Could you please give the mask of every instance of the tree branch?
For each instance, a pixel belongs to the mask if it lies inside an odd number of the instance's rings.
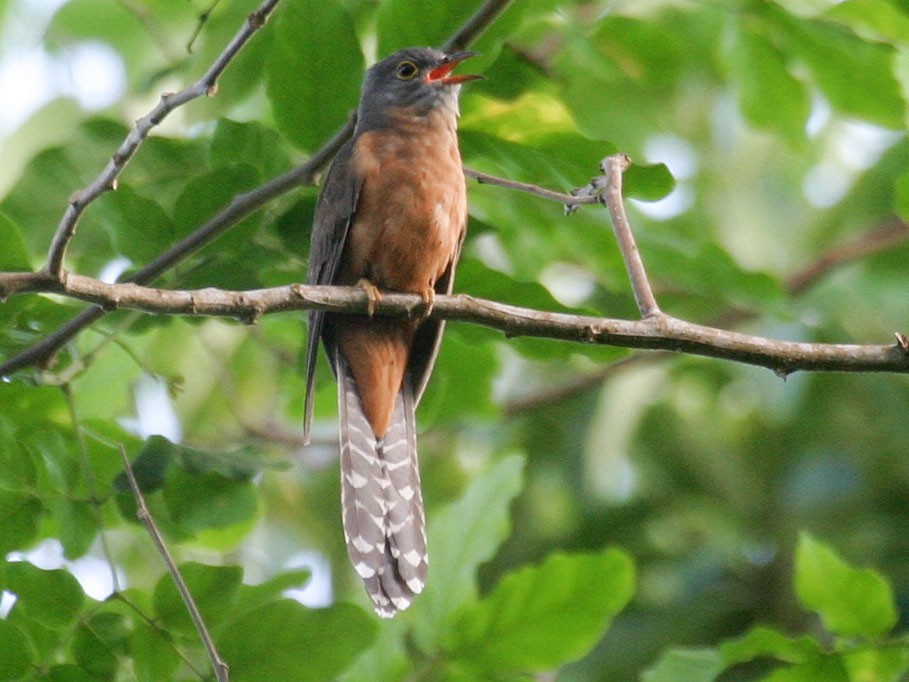
[[[265,0],[261,6],[247,17],[247,21],[202,77],[194,84],[176,93],[165,93],[160,99],[158,104],[147,114],[137,121],[100,175],[89,185],[73,194],[54,235],[43,271],[54,277],[61,277],[66,249],[75,234],[80,217],[88,206],[103,193],[116,188],[118,178],[152,129],[159,124],[173,111],[188,102],[204,95],[213,95],[217,87],[217,80],[229,64],[258,29],[262,27],[279,0]]]
[[[657,313],[637,321],[631,321],[533,310],[464,295],[436,297],[431,317],[473,323],[496,329],[508,337],[527,336],[583,343],[646,349],[676,351],[767,367],[784,376],[797,370],[865,372],[873,371],[909,373],[909,354],[896,343],[887,345],[822,344],[782,341],[713,328]],[[246,291],[229,291],[211,288],[196,290],[162,290],[130,283],[111,284],[81,275],[65,273],[63,284],[49,277],[39,289],[32,274],[27,273],[30,290],[61,294],[96,304],[106,311],[124,308],[159,314],[228,317],[254,324],[262,315],[279,312],[318,309],[336,313],[365,314],[371,300],[359,287],[294,285]],[[419,295],[385,292],[375,307],[375,315],[413,318],[422,315],[426,304]],[[0,277],[0,289],[27,291],[13,282],[16,273],[2,273]]]
[[[614,233],[625,264],[635,299],[642,317],[646,318],[655,315],[659,315],[661,311],[656,301],[651,287],[624,208],[622,192],[622,174],[631,164],[630,158],[624,154],[614,154],[602,160],[600,168],[605,177],[605,185],[599,196],[601,203],[606,206],[609,212]]]

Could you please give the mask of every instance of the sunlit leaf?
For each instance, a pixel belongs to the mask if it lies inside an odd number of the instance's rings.
[[[807,608],[818,612],[827,628],[838,635],[871,638],[884,634],[895,625],[897,618],[892,589],[888,581],[875,571],[868,569],[855,569],[843,561],[833,550],[806,533],[801,533],[796,555],[795,588],[801,602]]]

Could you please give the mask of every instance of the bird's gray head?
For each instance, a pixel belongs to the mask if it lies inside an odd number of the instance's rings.
[[[396,110],[408,110],[415,115],[423,115],[441,106],[457,112],[458,98],[461,83],[482,77],[475,75],[452,75],[453,69],[462,61],[476,54],[472,52],[459,52],[448,55],[441,51],[430,48],[407,48],[394,53],[370,68],[365,75],[358,114],[359,126],[363,128],[382,127],[387,124],[387,117]]]

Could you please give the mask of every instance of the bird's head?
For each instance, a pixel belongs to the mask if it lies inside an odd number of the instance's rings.
[[[449,54],[430,48],[408,48],[394,53],[370,68],[364,80],[358,116],[361,122],[380,126],[388,114],[397,109],[408,109],[419,115],[440,107],[446,107],[456,114],[460,84],[483,77],[476,75],[455,75],[451,73],[459,63],[476,54],[472,52],[460,52]]]

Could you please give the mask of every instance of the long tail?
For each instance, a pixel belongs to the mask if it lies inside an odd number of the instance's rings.
[[[410,605],[415,595],[423,591],[428,568],[425,523],[416,446],[413,389],[408,378],[397,397],[390,428],[382,439],[377,439],[363,412],[360,397],[351,373],[341,354],[337,352],[336,367],[339,391],[341,476],[343,525],[350,560],[363,581],[377,614],[383,617],[391,617]]]

